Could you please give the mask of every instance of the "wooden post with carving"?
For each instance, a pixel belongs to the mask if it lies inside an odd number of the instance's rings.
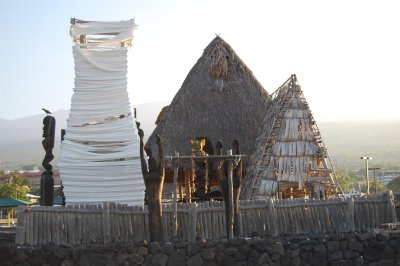
[[[50,163],[54,158],[52,151],[54,147],[54,142],[56,121],[54,117],[48,114],[43,120],[43,135],[44,139],[42,142],[43,147],[46,153],[44,158],[42,162],[42,166],[46,169],[42,174],[40,185],[40,190],[41,194],[40,203],[43,206],[53,206],[54,188],[54,181],[52,167]]]

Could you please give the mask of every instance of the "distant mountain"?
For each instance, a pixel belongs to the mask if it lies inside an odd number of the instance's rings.
[[[362,122],[358,123],[346,122],[340,123],[336,122],[332,123],[322,122],[317,122],[323,139],[333,164],[336,169],[362,169],[365,163],[359,158],[362,156],[369,156],[374,158],[370,163],[371,167],[395,168],[400,169],[400,121],[386,122]],[[0,119],[0,169],[13,170],[20,169],[25,166],[40,166],[44,155],[44,151],[41,144],[42,138],[42,121],[45,115],[36,115],[14,120],[8,120]],[[137,117],[145,134],[145,141],[150,136],[154,129],[156,119],[162,107],[169,103],[163,102],[155,102],[133,106],[137,108]],[[60,129],[65,128],[69,112],[68,110],[60,110],[53,113],[57,122],[55,147],[53,151],[55,158],[52,165],[55,166],[59,156],[60,148]]]
[[[15,170],[20,169],[24,166],[36,165],[40,166],[45,154],[41,143],[43,131],[43,118],[47,115],[44,113],[41,115],[35,115],[13,120],[0,120],[0,162],[1,160],[0,169]],[[56,129],[55,144],[53,153],[58,159],[60,142],[60,129],[66,127],[66,121],[69,112],[66,110],[61,110],[54,112],[53,116],[56,118]]]
[[[13,144],[22,142],[35,140],[39,138],[40,139],[42,135],[42,121],[46,115],[43,111],[43,115],[35,115],[18,119],[12,120],[8,120],[0,119],[0,126],[1,130],[0,137],[1,137],[0,142],[2,144]],[[58,133],[60,128],[65,128],[66,124],[66,120],[68,116],[69,111],[65,110],[61,110],[54,112],[53,116],[56,118],[56,130]]]
[[[369,163],[371,167],[376,167],[400,169],[400,121],[371,122],[367,122],[317,123],[330,157],[335,168],[341,169],[345,168],[352,169],[358,169],[366,167],[364,161],[360,160],[360,157],[366,156],[374,158]]]
[[[25,166],[29,166],[33,165],[40,166],[45,154],[44,150],[42,146],[43,120],[45,113],[41,115],[35,115],[13,120],[0,119],[0,169],[11,170],[15,170],[20,169]],[[153,102],[155,103],[142,104],[134,106],[137,110],[137,120],[141,123],[141,127],[144,131],[145,135],[144,139],[146,140],[155,128],[155,121],[162,107],[169,103],[164,102]],[[53,151],[55,158],[51,164],[55,167],[59,157],[61,138],[61,129],[67,128],[67,121],[69,114],[69,110],[59,110],[52,113],[56,120],[56,128],[55,145]]]

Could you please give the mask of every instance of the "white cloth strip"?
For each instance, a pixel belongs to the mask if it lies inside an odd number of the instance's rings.
[[[75,43],[73,50],[75,62],[75,84],[74,93],[71,100],[71,109],[67,123],[67,129],[61,147],[60,159],[58,164],[67,204],[84,203],[98,203],[106,201],[116,202],[131,205],[143,205],[145,187],[141,170],[139,150],[139,138],[137,134],[136,124],[131,114],[131,109],[127,91],[127,47],[120,47],[119,41],[128,36],[133,37],[132,33],[135,26],[132,20],[127,22],[107,23],[98,22],[78,23],[72,25],[71,34],[86,35],[87,39],[92,37],[88,35],[115,33],[115,37],[82,47],[80,43]],[[93,46],[107,46],[107,49],[100,49]]]
[[[110,47],[114,48],[124,41],[133,39],[133,32],[137,27],[133,20],[127,20],[129,21],[111,22],[98,22],[100,21],[81,22],[77,21],[75,24],[71,25],[70,33],[73,38],[79,40],[79,35],[85,35],[88,43],[86,47]],[[102,35],[108,35],[111,34],[111,37],[105,37]],[[100,35],[98,36],[92,36],[94,35]],[[99,38],[99,36],[102,37],[104,38]]]

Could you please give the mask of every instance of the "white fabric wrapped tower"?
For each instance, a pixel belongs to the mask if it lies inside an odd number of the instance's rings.
[[[67,204],[86,203],[96,203],[108,201],[133,205],[143,205],[145,187],[141,170],[139,144],[135,119],[132,115],[127,90],[127,54],[136,26],[133,20],[117,22],[90,22],[72,19],[71,24],[71,35],[74,41],[73,52],[75,63],[75,87],[71,102],[71,107],[65,136],[61,146],[61,152],[58,164]]]

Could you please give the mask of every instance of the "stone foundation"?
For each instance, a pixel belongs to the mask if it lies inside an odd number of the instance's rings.
[[[381,231],[382,232],[338,235],[301,236],[281,238],[266,238],[236,239],[232,241],[209,241],[162,243],[145,243],[125,244],[115,243],[108,246],[93,245],[89,246],[64,246],[58,247],[51,245],[32,247],[1,243],[0,252],[0,265],[41,265],[61,265],[65,266],[80,265],[163,265],[185,265],[196,266],[205,265],[209,266],[216,265],[316,265],[400,265],[400,231],[389,232]]]

